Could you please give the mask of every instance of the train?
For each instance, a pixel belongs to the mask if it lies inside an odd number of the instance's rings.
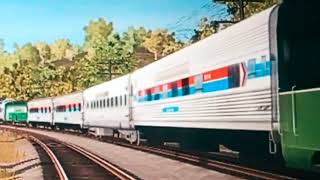
[[[320,48],[319,27],[313,25],[319,15],[311,3],[300,5],[297,0],[296,3],[276,5],[210,36],[131,73],[75,93],[57,97],[50,97],[31,100],[25,104],[13,100],[3,101],[1,107],[2,119],[15,122],[25,120],[30,126],[44,126],[60,129],[75,129],[96,134],[97,136],[120,135],[134,143],[145,137],[150,144],[159,145],[165,142],[178,142],[181,148],[196,151],[218,151],[221,145],[238,152],[243,159],[265,160],[281,157],[288,167],[319,171],[320,163],[320,120],[320,80],[318,70],[320,60],[317,52]]]

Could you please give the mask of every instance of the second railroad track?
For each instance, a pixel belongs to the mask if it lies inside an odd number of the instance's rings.
[[[41,147],[46,153],[49,157],[54,166],[57,175],[52,177],[52,179],[57,179],[64,180],[73,179],[77,180],[84,179],[112,179],[131,180],[138,179],[137,177],[122,169],[116,166],[96,155],[82,148],[75,145],[62,142],[43,136],[29,136],[30,140]]]

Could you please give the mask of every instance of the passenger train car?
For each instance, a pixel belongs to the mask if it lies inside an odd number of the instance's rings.
[[[84,111],[84,126],[88,127],[99,135],[103,135],[106,129],[123,130],[133,129],[134,128],[130,111],[129,104],[130,106],[129,97],[130,79],[130,75],[127,75],[92,87],[85,90],[83,94],[85,104]]]
[[[83,124],[83,97],[82,92],[76,92],[74,93],[62,96],[55,97],[52,99],[54,107],[53,116],[53,120],[52,124],[54,127],[58,127],[59,129],[70,128],[76,128],[74,129],[82,128]]]
[[[287,166],[319,171],[320,163],[319,121],[320,115],[320,82],[318,69],[320,62],[317,52],[320,48],[320,27],[313,25],[320,17],[312,3],[302,5],[297,1],[290,1],[279,6],[275,6],[181,50],[153,63],[122,77],[89,88],[81,92],[59,97],[53,97],[52,104],[52,125],[62,128],[73,128],[90,129],[100,135],[122,133],[128,137],[133,136],[135,141],[139,141],[139,137],[145,138],[152,144],[161,144],[165,142],[179,142],[182,148],[200,151],[219,151],[219,144],[240,152],[240,157],[266,160],[273,158],[283,157]],[[51,107],[42,104],[46,100],[30,101],[31,108]],[[30,108],[29,115],[29,120],[34,119]],[[43,122],[51,121],[43,116]]]
[[[32,126],[36,126],[40,125],[49,126],[53,125],[53,101],[51,97],[47,98],[41,98],[32,100],[28,102],[29,115],[28,116],[28,123]]]
[[[272,149],[276,142],[271,131],[277,131],[278,119],[272,115],[272,111],[275,99],[272,98],[271,67],[271,56],[269,38],[269,16],[275,10],[272,8],[201,41],[152,64],[138,70],[132,74],[132,81],[135,98],[133,105],[133,115],[135,127],[143,134],[152,137],[152,140],[160,142],[174,140],[180,141],[185,148],[211,148],[218,149],[219,144],[223,144],[233,149],[252,156],[256,152],[268,154],[270,142]]]

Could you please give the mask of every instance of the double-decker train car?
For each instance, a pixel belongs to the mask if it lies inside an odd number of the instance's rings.
[[[53,121],[52,126],[60,128],[58,129],[70,128],[75,129],[79,129],[83,127],[83,99],[82,92],[77,92],[70,94],[61,96],[53,97],[53,103],[54,107],[53,116]]]
[[[51,126],[53,123],[53,102],[51,97],[47,98],[41,98],[32,100],[28,102],[28,108],[29,112],[28,119],[28,123],[32,126],[36,126],[40,125],[45,126]]]

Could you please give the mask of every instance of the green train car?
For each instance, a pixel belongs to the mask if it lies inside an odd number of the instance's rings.
[[[23,101],[12,101],[5,104],[5,114],[4,112],[5,117],[5,121],[8,122],[22,123],[26,123],[27,122],[28,110],[27,106],[27,102]]]
[[[277,22],[278,22],[277,32],[275,37],[277,41],[274,50],[275,58],[279,60],[276,69],[278,69],[277,76],[274,80],[278,82],[278,110],[274,111],[279,114],[280,125],[279,132],[281,138],[282,154],[286,162],[287,166],[319,171],[320,167],[320,138],[320,104],[320,78],[319,74],[320,58],[319,54],[320,46],[320,27],[314,23],[319,21],[319,13],[317,13],[317,3],[296,1],[287,1],[279,9]],[[295,24],[299,21],[299,25]]]

